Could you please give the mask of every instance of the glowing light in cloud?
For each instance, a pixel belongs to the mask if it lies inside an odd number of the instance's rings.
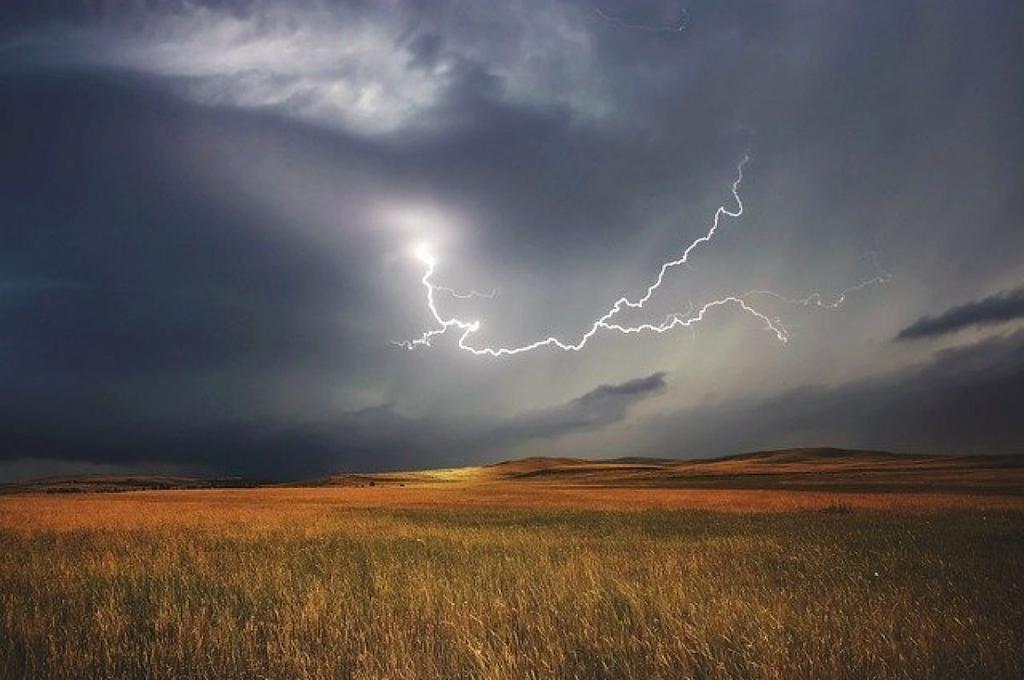
[[[414,257],[429,267],[433,267],[436,263],[436,259],[432,252],[429,243],[425,242],[419,242],[413,247],[412,252]]]
[[[779,342],[787,343],[790,335],[781,322],[752,306],[747,298],[763,294],[788,303],[834,309],[843,304],[849,294],[874,284],[886,283],[888,274],[882,274],[846,289],[829,303],[818,292],[801,299],[788,298],[769,290],[754,290],[741,295],[728,295],[706,302],[694,311],[692,303],[687,314],[670,314],[660,323],[646,322],[627,326],[612,320],[624,309],[642,309],[661,286],[670,270],[687,264],[692,253],[699,247],[711,241],[725,217],[739,218],[745,210],[738,190],[744,178],[743,171],[750,158],[745,156],[737,166],[737,175],[730,188],[736,207],[731,210],[724,205],[718,207],[706,233],[692,241],[677,258],[664,262],[643,295],[633,300],[622,296],[584,332],[574,340],[567,341],[551,336],[523,345],[508,347],[477,347],[470,344],[471,337],[481,329],[480,321],[444,316],[438,308],[434,293],[446,292],[460,298],[473,297],[475,293],[459,294],[432,281],[437,261],[429,247],[421,243],[414,248],[414,256],[427,267],[421,281],[425,288],[427,308],[438,325],[415,339],[393,343],[409,350],[430,346],[433,340],[453,329],[460,333],[457,347],[478,356],[500,357],[520,354],[548,347],[574,352],[581,351],[600,330],[629,335],[645,333],[664,333],[679,328],[691,328],[705,320],[709,312],[721,307],[734,306],[762,322],[764,329],[772,333]]]

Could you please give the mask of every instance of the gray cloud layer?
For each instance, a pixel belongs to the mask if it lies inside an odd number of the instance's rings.
[[[629,407],[639,401],[653,397],[663,392],[666,388],[665,373],[659,372],[654,374],[615,385],[603,385],[565,404],[538,411],[529,412],[515,417],[486,435],[483,440],[493,439],[498,442],[514,444],[522,440],[551,437],[579,430],[593,430],[623,420]]]
[[[0,435],[7,444],[0,451],[0,479],[6,470],[40,469],[25,462],[41,458],[61,462],[54,469],[90,471],[100,462],[136,470],[148,463],[157,469],[177,465],[179,470],[217,474],[240,474],[264,478],[303,478],[344,470],[407,469],[435,465],[469,465],[509,456],[522,442],[553,439],[572,432],[594,430],[623,421],[632,405],[661,393],[667,384],[661,373],[617,384],[601,386],[569,402],[490,422],[417,418],[401,415],[389,404],[269,432],[264,426],[239,423],[229,427],[193,429],[169,432],[131,424],[103,426],[80,423],[71,427],[23,416],[0,424]]]
[[[243,422],[227,428],[158,433],[135,426],[63,428],[25,418],[0,425],[0,434],[8,445],[0,454],[10,470],[24,468],[31,459],[57,459],[64,470],[87,469],[98,463],[138,470],[150,463],[152,467],[213,474],[239,474],[267,478],[302,478],[344,470],[407,469],[429,466],[468,465],[511,457],[522,443],[541,441],[555,449],[559,436],[597,431],[625,421],[634,405],[663,393],[667,385],[661,373],[615,385],[603,385],[567,403],[489,422],[403,416],[390,404],[270,432]],[[728,400],[666,415],[635,419],[628,454],[681,458],[711,456],[762,449],[822,445],[932,453],[973,454],[1021,451],[1024,431],[1018,408],[1024,401],[1024,336],[1021,332],[939,352],[922,364],[877,377],[831,386],[809,385],[764,398]]]
[[[924,316],[900,331],[896,337],[900,340],[906,340],[936,337],[974,326],[983,326],[1003,323],[1024,317],[1024,287],[998,293],[979,300],[956,306],[936,316]]]
[[[955,367],[956,386],[921,368],[936,362],[927,343],[890,342],[910,321],[1022,281],[1024,104],[1012,67],[1024,62],[1020,1],[900,0],[697,0],[687,4],[685,31],[642,29],[679,26],[675,0],[604,3],[560,2],[191,0],[174,4],[10,1],[0,7],[0,459],[61,457],[100,464],[163,464],[278,477],[334,469],[428,466],[526,453],[708,454],[787,443],[1011,449],[1020,429],[1004,417],[979,428],[977,409],[955,410],[953,393],[1015,374],[1013,360],[987,364],[982,355]],[[450,334],[425,351],[403,352],[390,343],[415,336],[430,324],[412,244],[428,239],[438,255],[437,283],[460,289],[502,290],[497,300],[441,299],[444,311],[481,319],[480,343],[514,345],[549,336],[575,337],[620,296],[642,294],[659,265],[701,234],[728,192],[738,159],[749,152],[742,219],[728,219],[686,268],[675,268],[646,310],[623,313],[623,320],[655,322],[721,295],[766,288],[807,305],[761,295],[756,306],[792,331],[784,346],[749,315],[720,307],[690,333],[597,337],[580,353],[539,352],[495,362],[459,352]],[[951,438],[925,437],[927,418],[912,409],[935,389]],[[815,304],[875,274],[874,255],[893,279],[852,292],[837,310]],[[879,415],[872,403],[887,404],[904,419]],[[677,414],[644,426],[652,413]]]
[[[1024,452],[1024,420],[1019,409],[1024,400],[1024,330],[1004,337],[994,337],[971,345],[943,350],[921,364],[876,377],[831,386],[809,385],[777,394],[765,399],[740,399],[710,404],[665,418],[643,421],[640,426],[648,435],[640,437],[639,448],[649,454],[686,457],[799,446],[828,445],[909,452],[962,454]]]

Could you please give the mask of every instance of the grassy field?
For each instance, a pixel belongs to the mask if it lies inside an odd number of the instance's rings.
[[[405,487],[173,491],[0,497],[0,676],[43,678],[431,678],[628,677],[633,678],[1024,677],[1024,515],[1016,498],[930,494],[827,494],[789,491],[565,488],[553,486],[508,485],[476,488]]]

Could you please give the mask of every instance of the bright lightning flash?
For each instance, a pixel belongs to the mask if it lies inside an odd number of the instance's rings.
[[[443,315],[438,308],[435,293],[444,292],[461,299],[473,297],[493,297],[495,293],[483,294],[474,291],[464,294],[432,282],[437,261],[427,244],[418,244],[412,252],[427,268],[420,282],[425,286],[427,307],[438,325],[415,339],[392,343],[410,350],[430,346],[434,338],[453,330],[460,333],[457,347],[478,356],[500,357],[520,354],[551,346],[563,351],[579,352],[600,330],[629,335],[650,332],[661,334],[677,328],[691,328],[705,319],[708,313],[719,307],[734,306],[756,318],[782,343],[788,343],[789,333],[779,320],[768,316],[751,305],[746,298],[761,295],[770,296],[788,303],[834,309],[843,304],[849,294],[871,285],[888,282],[889,275],[882,274],[843,291],[829,303],[817,292],[801,299],[791,299],[771,291],[755,290],[739,295],[730,295],[713,300],[685,314],[670,314],[661,323],[642,323],[635,325],[624,325],[613,320],[624,308],[642,309],[662,284],[669,270],[685,265],[696,248],[711,241],[724,217],[739,218],[745,210],[738,190],[743,180],[743,170],[750,158],[745,156],[737,166],[737,175],[730,188],[736,206],[733,211],[723,205],[717,208],[707,232],[690,243],[677,258],[663,263],[657,275],[643,295],[634,300],[622,296],[584,332],[575,341],[565,341],[552,336],[524,345],[509,347],[476,347],[470,344],[471,337],[480,330],[480,320],[471,321]]]
[[[413,247],[412,252],[413,256],[429,267],[434,267],[436,263],[436,259],[431,250],[429,242],[420,242]]]

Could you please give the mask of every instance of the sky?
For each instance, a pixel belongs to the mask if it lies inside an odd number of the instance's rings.
[[[0,480],[88,472],[160,472],[294,479],[342,471],[423,468],[484,463],[527,455],[704,457],[799,445],[977,455],[1024,450],[1024,241],[1021,3],[1008,1],[818,0],[375,2],[94,2],[14,0],[0,8]]]

